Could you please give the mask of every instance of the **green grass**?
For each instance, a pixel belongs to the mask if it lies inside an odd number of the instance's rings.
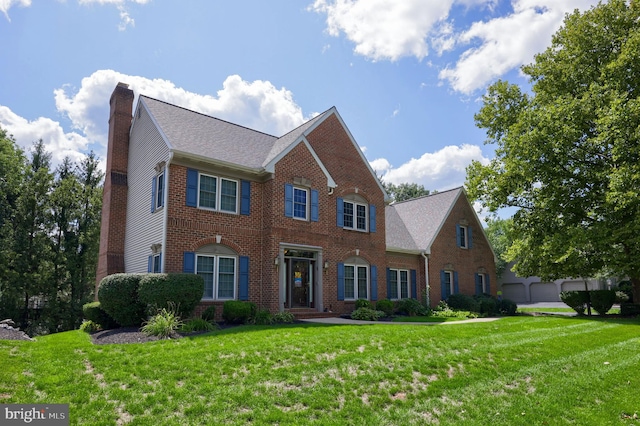
[[[517,312],[523,313],[528,312],[548,312],[552,313],[557,312],[561,312],[576,313],[573,309],[568,307],[566,308],[546,308],[542,307],[536,308],[533,307],[525,308],[518,307]],[[612,308],[607,314],[620,314],[620,309],[618,308]],[[598,315],[594,310],[591,314]]]
[[[594,319],[522,316],[499,319],[493,322],[437,326],[384,324],[337,326],[317,325],[243,326],[177,340],[125,345],[91,345],[89,336],[79,331],[39,337],[36,342],[0,341],[0,403],[70,403],[71,424],[104,425],[122,424],[141,425],[260,424],[399,425],[411,424],[468,425],[640,425],[632,416],[640,410],[640,349],[640,320]]]
[[[431,316],[399,316],[393,318],[392,322],[424,322],[437,323],[458,321],[465,320],[469,318],[461,318],[455,317],[451,318],[447,318]]]

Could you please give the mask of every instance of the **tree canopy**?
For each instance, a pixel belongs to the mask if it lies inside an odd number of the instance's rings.
[[[491,86],[483,98],[483,105],[475,117],[477,126],[487,131],[487,143],[496,145],[496,156],[487,166],[475,161],[468,167],[466,187],[471,198],[480,200],[491,212],[509,206],[520,208],[514,216],[513,235],[514,243],[507,253],[507,258],[516,261],[515,271],[524,276],[537,275],[547,279],[592,276],[605,271],[632,279],[637,297],[640,292],[640,3],[636,1],[612,0],[582,12],[577,11],[566,16],[563,25],[553,37],[551,46],[521,70],[530,78],[531,93],[524,92],[517,86],[501,80]]]
[[[383,187],[393,202],[399,202],[436,193],[424,188],[424,186],[416,183],[403,183],[396,185],[382,181]]]

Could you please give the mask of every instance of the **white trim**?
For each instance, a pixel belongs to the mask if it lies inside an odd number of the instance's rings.
[[[344,283],[345,301],[355,301],[361,299],[371,300],[370,287],[370,264],[363,265],[350,263],[348,264],[344,263],[345,272]],[[347,285],[346,268],[350,267],[354,268],[354,275],[353,279],[354,287],[354,298],[347,297]],[[358,291],[359,271],[360,267],[366,271],[366,288],[367,294],[366,298],[359,295]]]
[[[350,200],[345,200],[343,197],[343,229],[358,231],[363,232],[369,232],[369,205],[365,203],[358,202]],[[348,203],[353,205],[353,215],[352,213],[353,221],[353,227],[344,226],[345,210],[344,205]],[[357,206],[361,206],[364,207],[365,213],[364,220],[365,218],[365,225],[364,229],[358,228],[357,225]]]
[[[196,253],[195,254],[195,262],[194,269],[196,276],[198,273],[198,258],[201,257],[213,258],[213,279],[212,298],[205,297],[203,293],[202,301],[215,301],[236,300],[238,293],[238,256],[204,254]],[[233,280],[233,297],[229,298],[227,297],[223,298],[219,297],[219,277],[220,273],[219,262],[220,259],[231,259],[234,261]],[[205,272],[209,274],[209,271]]]
[[[310,221],[310,193],[309,189],[292,185],[293,190],[292,199],[292,218],[297,220],[306,221]],[[296,190],[299,191],[305,192],[305,217],[300,217],[296,216],[295,211],[296,203],[295,198]]]
[[[391,300],[399,300],[408,299],[412,297],[411,292],[411,285],[410,272],[408,269],[396,268],[389,268],[389,271],[396,274],[396,284],[397,298],[392,298],[390,294],[386,296]],[[406,290],[407,296],[402,298],[402,282],[400,278],[402,272],[406,272]]]
[[[238,214],[239,194],[239,181],[235,179],[231,179],[198,171],[197,194],[197,208],[205,210],[214,211],[231,214]],[[216,183],[215,198],[214,202],[216,207],[202,206],[200,201],[201,183],[201,177],[204,176],[215,179]],[[222,180],[235,183],[236,190],[235,193],[235,210],[233,211],[222,209]]]

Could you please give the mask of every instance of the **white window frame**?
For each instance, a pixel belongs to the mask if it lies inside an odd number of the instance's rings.
[[[354,301],[359,299],[363,299],[370,300],[370,269],[368,265],[348,264],[344,264],[344,279],[345,301]],[[353,268],[354,274],[353,280],[354,290],[353,289],[354,297],[347,297],[347,268]],[[362,297],[359,293],[359,283],[360,273],[364,271],[366,278],[366,296]]]
[[[369,213],[368,204],[349,200],[343,200],[343,228],[362,232],[367,232],[368,230]],[[358,223],[357,206],[364,207],[364,228],[358,228]],[[352,226],[345,225],[347,216],[346,211],[346,204],[351,204],[353,209],[352,220]]]
[[[165,197],[165,188],[166,184],[165,177],[165,173],[164,168],[161,172],[156,175],[155,180],[156,180],[155,191],[154,197],[155,197],[154,206],[156,211],[164,207]],[[162,182],[162,185],[159,183]]]
[[[161,266],[162,268],[161,261],[161,255],[162,254],[158,253],[152,255],[152,259],[151,272],[154,273],[161,273]]]
[[[397,293],[397,297],[393,298],[389,295],[387,295],[390,300],[398,300],[407,299],[411,298],[411,292],[410,275],[409,270],[405,269],[398,269],[390,268],[390,272],[395,275],[395,284]],[[401,279],[402,273],[403,271],[406,275],[406,282],[405,280],[406,288],[406,292],[407,296],[402,298],[402,285],[403,283]]]
[[[197,198],[197,206],[202,209],[221,212],[225,213],[238,214],[239,194],[239,181],[222,177],[199,172],[198,175]],[[204,176],[215,179],[216,184],[215,203],[215,207],[201,206],[201,177]],[[222,209],[222,181],[233,182],[236,189],[235,194],[234,210],[226,210]]]
[[[216,255],[202,254],[196,254],[195,265],[195,273],[198,274],[198,258],[203,257],[212,258],[214,259],[213,270],[213,286],[212,293],[213,297],[209,298],[204,295],[201,300],[206,301],[219,300],[223,301],[228,300],[236,300],[238,295],[238,260],[237,256]],[[231,259],[234,261],[233,282],[233,297],[219,297],[219,277],[220,273],[219,266],[219,260],[223,258],[226,259]]]
[[[455,294],[455,291],[453,271],[444,271],[445,277],[445,283],[447,280],[447,276],[449,279],[449,295],[451,295]]]
[[[458,244],[460,248],[468,249],[468,227],[464,225],[459,225],[460,233],[460,239],[458,242]]]
[[[292,201],[292,217],[298,220],[307,221],[309,220],[310,204],[310,193],[308,189],[294,186],[293,188]],[[296,191],[305,192],[305,217],[296,216],[296,204],[302,204],[300,203],[296,203]]]

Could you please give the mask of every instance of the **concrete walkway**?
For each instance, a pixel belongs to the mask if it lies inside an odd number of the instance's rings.
[[[496,317],[486,318],[479,318],[456,321],[442,322],[401,322],[379,321],[368,321],[347,319],[338,317],[334,317],[332,318],[324,318],[302,319],[300,321],[313,323],[317,323],[337,325],[416,325],[424,325],[428,326],[443,325],[461,324],[485,322],[491,322],[501,319]]]

